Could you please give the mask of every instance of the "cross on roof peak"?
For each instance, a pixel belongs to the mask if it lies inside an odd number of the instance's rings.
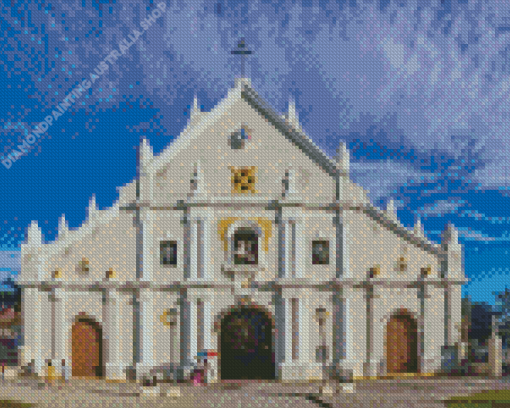
[[[246,55],[248,55],[252,54],[252,51],[247,48],[244,38],[241,38],[237,45],[237,48],[231,51],[231,54],[236,55],[240,55],[241,57],[241,78],[245,78],[245,59]]]

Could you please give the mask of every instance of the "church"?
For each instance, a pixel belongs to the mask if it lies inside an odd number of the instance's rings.
[[[321,380],[330,371],[349,370],[355,378],[407,374],[433,374],[441,371],[445,352],[460,346],[461,287],[464,283],[463,252],[455,226],[448,224],[438,245],[426,239],[419,218],[412,229],[401,225],[391,201],[384,211],[372,205],[365,190],[350,180],[350,156],[345,144],[340,143],[337,157],[331,159],[303,131],[292,99],[285,114],[277,113],[256,91],[244,74],[210,112],[202,112],[196,99],[186,128],[165,150],[155,156],[146,138],[140,142],[137,179],[121,188],[119,198],[110,209],[99,210],[92,195],[86,221],[77,230],[70,230],[63,215],[60,220],[57,240],[46,243],[36,221],[32,221],[21,249],[22,265],[19,281],[23,295],[24,346],[21,365],[31,364],[41,374],[50,362],[59,371],[63,359],[74,377],[101,377],[114,380],[143,376],[154,368],[168,366],[190,367],[204,350],[210,352],[210,382],[232,379],[295,381]]]

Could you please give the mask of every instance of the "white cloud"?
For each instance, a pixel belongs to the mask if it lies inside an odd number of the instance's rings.
[[[351,163],[351,176],[353,181],[369,191],[369,195],[371,200],[375,201],[379,199],[387,197],[394,192],[397,187],[401,186],[409,180],[419,181],[422,182],[430,179],[431,173],[425,172],[418,172],[406,163],[396,162],[389,160],[384,161],[379,161],[371,163],[367,162],[355,162]]]
[[[8,270],[19,273],[21,269],[21,251],[8,251],[0,250],[0,279],[7,277],[10,273]]]
[[[442,217],[446,214],[451,214],[456,213],[458,209],[464,205],[464,201],[460,199],[460,202],[455,202],[453,198],[449,200],[438,200],[433,203],[424,206],[417,210],[417,213],[425,217]]]

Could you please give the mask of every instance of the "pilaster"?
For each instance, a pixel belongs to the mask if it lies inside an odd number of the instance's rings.
[[[188,259],[187,272],[186,276],[192,281],[199,280],[207,280],[209,277],[209,272],[210,236],[212,227],[211,223],[212,215],[210,209],[194,208],[189,208],[186,214],[187,232],[184,239],[187,240],[187,246],[189,250]]]
[[[285,207],[284,203],[291,203],[290,199],[286,199],[277,209],[276,219],[276,223],[278,231],[278,252],[279,278],[285,279],[294,278],[304,278],[306,265],[305,260],[305,242],[302,209],[291,207]]]
[[[426,300],[428,293],[428,289],[423,277],[422,277],[419,283],[420,285],[418,290],[419,302],[419,309],[418,332],[418,359],[419,369],[421,373],[426,373],[428,369],[429,364],[426,360],[425,349],[425,333],[426,311]]]
[[[65,317],[66,306],[65,291],[59,287],[52,290],[53,323],[52,327],[53,331],[52,336],[53,336],[52,363],[57,370],[61,370],[62,365],[61,364],[62,359],[67,359],[66,345],[67,341],[67,323]]]
[[[335,229],[336,241],[336,279],[347,279],[352,277],[349,265],[348,238],[348,231],[345,215],[341,210],[337,210],[333,220]]]
[[[365,299],[366,303],[365,307],[366,319],[365,323],[366,325],[366,345],[365,343],[366,350],[365,359],[363,367],[363,376],[373,376],[377,375],[377,364],[374,358],[375,353],[374,346],[374,315],[373,311],[374,301],[374,292],[375,292],[373,284],[368,283],[365,288]]]
[[[334,311],[333,315],[334,323],[334,363],[338,370],[352,370],[354,365],[353,340],[353,336],[351,320],[352,313],[351,296],[352,288],[341,288],[333,295],[334,305]]]
[[[120,329],[119,325],[120,309],[120,302],[119,295],[116,290],[106,290],[103,308],[103,314],[105,334],[105,343],[107,360],[106,363],[106,377],[109,379],[116,380],[125,379],[124,369],[125,364],[121,363],[120,348]]]
[[[181,343],[180,347],[181,351],[181,367],[187,367],[192,366],[196,362],[195,358],[197,354],[197,300],[192,297],[188,298],[185,294],[181,296]]]
[[[155,261],[154,251],[155,249],[153,237],[155,218],[156,215],[154,211],[148,208],[144,207],[140,209],[140,218],[142,239],[141,240],[141,257],[142,255],[141,263],[142,263],[140,280],[146,282],[153,282],[154,259]],[[159,248],[157,248],[158,252]]]
[[[283,319],[283,324],[280,323],[284,328],[283,338],[280,344],[280,354],[284,358],[278,361],[278,367],[281,381],[307,381],[311,379],[319,379],[322,375],[322,366],[312,362],[309,336],[310,334],[312,316],[310,315],[308,295],[305,290],[297,289],[283,289],[282,302],[280,312],[284,314]]]
[[[42,344],[41,310],[42,305],[41,294],[38,288],[23,288],[23,298],[24,308],[23,308],[25,324],[24,329],[24,345],[25,343],[24,356],[25,359],[24,366],[31,362],[34,362],[34,369],[37,374],[42,375],[42,371],[44,367],[41,348]]]
[[[140,333],[139,338],[141,342],[139,352],[139,359],[136,364],[136,372],[137,378],[147,373],[154,365],[154,361],[153,352],[154,346],[153,342],[154,338],[154,297],[153,292],[149,289],[140,289],[138,299]]]

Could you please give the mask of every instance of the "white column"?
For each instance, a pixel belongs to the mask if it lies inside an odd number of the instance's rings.
[[[285,277],[288,278],[294,277],[294,264],[295,256],[294,258],[295,251],[294,242],[293,240],[295,236],[295,226],[293,220],[284,219],[282,228],[283,228],[285,232],[284,253],[285,254],[284,261]]]
[[[366,345],[365,343],[366,351],[366,356],[363,373],[364,376],[376,376],[376,364],[373,358],[373,354],[374,350],[373,347],[374,343],[373,340],[374,336],[373,323],[373,301],[374,289],[372,284],[369,284],[365,289],[366,311]]]
[[[192,230],[195,232],[192,245],[196,248],[196,255],[195,259],[196,265],[196,279],[203,279],[207,280],[209,277],[208,268],[209,270],[209,235],[210,225],[207,217],[202,216],[195,221],[195,225]],[[192,254],[191,262],[194,262],[193,253]]]
[[[204,305],[204,348],[208,350],[212,349],[212,340],[213,326],[212,305],[211,301],[208,297],[203,299]]]
[[[295,224],[295,239],[294,243],[295,253],[295,278],[304,278],[306,274],[306,260],[305,256],[306,252],[305,243],[305,229],[302,221],[298,220]]]
[[[159,247],[154,246],[153,234],[154,226],[154,217],[156,216],[155,212],[147,208],[140,209],[143,224],[142,235],[143,233],[142,250],[142,275],[141,280],[147,282],[152,282],[153,278],[153,270],[155,257],[159,260]],[[157,252],[155,254],[155,247]]]
[[[106,378],[111,379],[119,380],[125,378],[123,371],[124,366],[121,362],[120,351],[120,331],[119,327],[120,307],[120,303],[119,294],[114,290],[107,290],[105,302],[103,308],[103,314],[107,354],[106,369]]]
[[[281,380],[285,381],[296,380],[304,380],[310,372],[310,346],[308,337],[310,326],[310,316],[307,310],[308,303],[306,299],[299,297],[300,293],[287,293],[282,301],[282,307],[284,322],[281,326],[284,330],[280,354],[284,356],[284,360],[280,362],[280,366]]]
[[[276,211],[276,220],[278,239],[278,278],[287,278],[286,269],[286,241],[288,237],[286,233],[286,223],[283,218],[283,210],[280,206]]]
[[[211,228],[210,221],[206,218],[200,219],[200,226],[199,230],[200,234],[199,239],[200,271],[200,277],[205,280],[209,279],[209,266],[210,254],[209,250],[210,246],[209,240],[210,228]]]
[[[24,332],[25,355],[26,363],[34,362],[34,369],[36,373],[41,374],[44,367],[42,356],[42,342],[41,311],[42,304],[41,299],[41,294],[38,288],[23,288],[23,297],[24,303],[23,312],[25,321]]]
[[[293,352],[293,334],[292,330],[293,326],[292,317],[292,298],[284,298],[285,322],[285,364],[291,364],[293,361],[292,350]]]
[[[349,264],[348,241],[349,241],[347,225],[344,218],[340,212],[338,210],[333,220],[336,231],[336,279],[351,278],[351,273]]]
[[[181,298],[181,366],[185,367],[193,364],[196,362],[195,358],[197,354],[197,303],[196,299]]]
[[[33,328],[33,334],[34,336],[32,344],[32,357],[35,361],[35,370],[37,374],[42,375],[44,374],[45,365],[43,360],[42,349],[42,341],[43,331],[41,322],[42,318],[42,300],[43,294],[39,289],[35,288],[33,294],[34,297],[33,306],[34,307],[33,314],[34,323]]]
[[[309,365],[312,361],[311,360],[310,343],[309,338],[310,328],[310,324],[312,324],[312,317],[309,308],[309,302],[308,298],[303,296],[307,296],[307,291],[301,291],[306,293],[301,294],[302,297],[298,298],[299,300],[299,364],[304,367]]]
[[[418,350],[419,368],[421,373],[426,373],[430,365],[426,362],[425,341],[425,333],[426,311],[425,304],[428,292],[427,284],[422,280],[419,289],[418,288],[420,307],[420,315],[418,323]]]
[[[169,327],[170,353],[170,362],[176,364],[179,360],[179,354],[180,350],[179,341],[179,317],[171,315],[171,323]],[[171,307],[171,311],[175,310]]]
[[[182,252],[183,250],[183,264],[184,280],[188,280],[191,279],[191,263],[190,265],[192,248],[191,245],[191,220],[189,208],[185,208],[182,215],[181,220],[183,227]]]
[[[443,350],[443,346],[442,337],[443,333],[434,331],[435,322],[439,319],[432,313],[428,312],[437,308],[437,303],[441,300],[441,296],[432,296],[434,287],[425,286],[424,297],[424,303],[423,307],[425,312],[423,315],[424,319],[423,340],[424,346],[423,370],[430,373],[439,371],[441,367],[441,354]]]
[[[198,269],[200,266],[200,262],[198,258],[199,252],[199,241],[198,237],[199,233],[199,221],[193,218],[189,220],[190,224],[190,241],[191,239],[190,246],[190,279],[195,281],[198,277]]]
[[[286,324],[285,305],[285,300],[282,295],[282,289],[277,289],[275,296],[275,330],[276,328],[275,337],[275,362],[277,366],[277,377],[282,380],[283,374],[283,366],[285,362],[285,345],[286,337],[285,328]]]
[[[204,313],[203,314],[204,319],[203,323],[204,343],[204,349],[209,350],[213,350],[213,326],[212,303],[210,297],[204,297],[203,300]],[[208,360],[208,375],[207,381],[212,383],[217,381],[218,377],[218,357],[209,357]]]
[[[150,289],[141,289],[138,300],[139,305],[140,321],[139,319],[140,325],[139,329],[140,331],[140,341],[141,339],[139,360],[136,366],[137,377],[147,373],[154,365],[153,351],[154,347],[153,341],[154,331],[153,327],[154,325],[154,313],[153,309],[154,295]]]
[[[353,369],[353,337],[351,321],[351,289],[345,288],[341,288],[338,293],[334,296],[334,320],[335,324],[334,343],[334,359],[338,368],[345,369]]]
[[[62,367],[62,359],[66,359],[66,365],[69,365],[66,349],[67,335],[67,323],[65,317],[66,305],[65,294],[64,290],[60,288],[53,289],[53,301],[54,313],[53,334],[54,338],[53,342],[54,348],[52,352],[52,363],[58,373]]]

